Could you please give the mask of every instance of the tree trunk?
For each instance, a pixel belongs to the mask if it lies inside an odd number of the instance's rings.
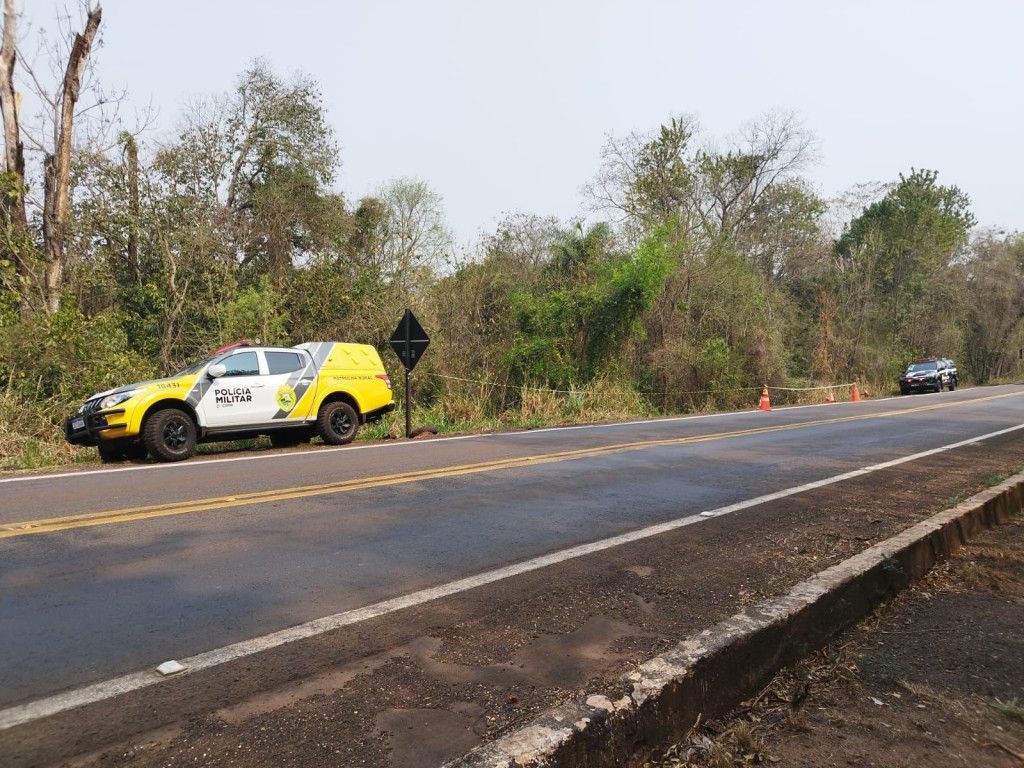
[[[139,261],[138,248],[139,221],[140,217],[138,148],[134,137],[127,133],[124,138],[126,161],[127,167],[129,222],[127,250],[127,258],[131,272],[137,284],[141,285],[141,266]]]
[[[16,53],[16,14],[13,0],[4,0],[3,18],[4,22],[2,46],[0,46],[0,110],[2,114],[4,137],[4,170],[9,175],[11,183],[17,186],[18,194],[4,198],[5,212],[12,228],[13,260],[16,266],[20,284],[20,301],[23,314],[28,314],[31,308],[29,300],[29,287],[32,275],[29,263],[29,249],[26,207],[24,198],[25,178],[24,147],[21,140],[18,119],[19,97],[15,90],[13,81]]]
[[[23,187],[25,171],[23,145],[20,139],[18,116],[19,99],[15,91],[13,79],[15,66],[16,48],[16,15],[14,7],[14,0],[4,0],[4,23],[2,47],[0,47],[0,111],[2,111],[5,146],[5,169],[7,173],[12,174]],[[9,203],[12,223],[27,228],[27,219],[24,195],[19,195],[14,203]]]
[[[46,263],[45,280],[47,311],[54,314],[60,307],[65,258],[65,225],[70,194],[70,168],[73,133],[73,121],[75,106],[80,94],[81,80],[102,15],[102,9],[97,5],[89,12],[84,32],[75,36],[63,80],[57,141],[54,153],[47,155],[44,161],[44,202],[43,231]]]

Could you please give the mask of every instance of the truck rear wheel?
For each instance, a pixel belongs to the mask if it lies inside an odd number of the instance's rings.
[[[335,445],[342,445],[351,442],[356,436],[359,426],[359,418],[354,408],[349,404],[343,401],[332,401],[323,405],[320,409],[317,420],[317,431],[325,443]]]
[[[166,408],[150,415],[145,422],[142,432],[142,443],[153,458],[162,461],[179,461],[193,456],[197,439],[196,425],[188,414],[177,408]]]

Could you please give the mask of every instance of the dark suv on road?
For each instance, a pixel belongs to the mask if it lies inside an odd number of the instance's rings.
[[[944,386],[951,391],[956,389],[958,382],[958,371],[952,360],[938,358],[930,358],[915,361],[911,363],[899,381],[900,391],[904,395],[916,392],[941,392]]]

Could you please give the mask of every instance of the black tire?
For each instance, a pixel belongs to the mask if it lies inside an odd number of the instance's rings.
[[[902,396],[906,396],[906,395],[910,394],[910,390],[907,388],[901,388],[900,392]]]
[[[941,378],[939,378],[936,384],[936,387],[935,392],[940,394],[943,390],[943,384]]]
[[[196,425],[189,414],[177,408],[167,408],[154,413],[147,418],[142,431],[142,444],[154,459],[168,462],[185,460],[193,455],[197,439]]]
[[[343,445],[351,442],[355,437],[359,428],[359,418],[355,409],[347,403],[342,401],[333,401],[324,404],[320,409],[317,420],[317,432],[325,443],[333,445]]]
[[[275,448],[290,447],[309,442],[313,436],[306,429],[302,428],[291,427],[279,430],[268,435],[271,443]]]
[[[110,463],[123,461],[127,458],[128,442],[122,439],[106,440],[101,439],[97,446],[98,453],[102,463]]]
[[[950,378],[949,387],[949,391],[955,391],[957,387],[957,383],[958,383],[955,377]]]

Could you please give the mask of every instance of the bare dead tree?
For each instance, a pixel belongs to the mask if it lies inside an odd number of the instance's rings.
[[[399,178],[384,184],[378,191],[377,197],[384,203],[387,213],[382,249],[382,253],[386,270],[393,275],[407,277],[411,271],[425,268],[440,269],[450,262],[453,249],[453,238],[445,223],[442,198],[423,181],[409,178]]]
[[[4,0],[2,45],[0,49],[0,109],[2,113],[4,136],[4,169],[15,189],[13,194],[4,197],[5,212],[11,227],[9,240],[10,248],[21,286],[21,302],[23,314],[30,310],[26,287],[31,277],[31,268],[26,252],[28,226],[24,192],[26,187],[25,174],[24,146],[21,140],[18,113],[21,99],[14,86],[14,75],[17,50],[16,36],[17,30],[17,16],[14,6],[14,0]]]
[[[161,254],[167,271],[170,300],[164,320],[160,348],[160,358],[165,371],[173,369],[172,352],[180,342],[183,330],[180,320],[187,301],[190,297],[189,291],[190,281],[187,277],[179,286],[178,273],[178,255],[168,240],[165,234],[161,233],[158,238]]]
[[[631,190],[640,174],[639,157],[643,147],[653,140],[653,135],[634,132],[623,137],[607,134],[601,152],[601,166],[593,179],[584,185],[581,191],[588,201],[590,210],[597,212],[619,223],[638,213],[629,196]]]
[[[14,88],[14,76],[16,53],[16,13],[14,7],[14,0],[4,0],[4,23],[2,47],[0,47],[0,110],[2,110],[5,146],[5,171],[13,175],[23,187],[25,173],[24,148],[20,135],[18,119],[19,96]],[[20,196],[10,205],[12,222],[25,227],[27,221],[24,197]]]
[[[43,231],[45,255],[45,286],[47,298],[47,311],[53,313],[59,310],[65,263],[65,227],[70,195],[70,169],[75,107],[80,95],[82,78],[102,16],[102,8],[98,4],[89,10],[84,31],[75,35],[63,78],[59,106],[59,119],[54,150],[44,158],[44,188]]]
[[[634,132],[622,137],[609,134],[601,153],[601,165],[597,175],[581,189],[592,211],[610,219],[620,226],[628,241],[635,244],[642,238],[652,220],[662,220],[673,215],[678,217],[677,223],[683,230],[687,229],[685,203],[692,185],[690,164],[692,159],[691,142],[699,133],[699,124],[694,116],[681,114],[673,116],[657,130],[642,133]]]
[[[79,13],[58,13],[56,35],[47,35],[44,29],[39,29],[39,44],[30,52],[22,44],[12,43],[17,70],[15,80],[26,92],[33,115],[18,114],[16,120],[24,145],[28,168],[24,172],[24,197],[30,237],[42,236],[42,249],[34,244],[26,249],[33,257],[23,262],[22,297],[37,296],[32,303],[51,313],[59,309],[66,271],[73,260],[65,225],[76,194],[71,186],[72,156],[101,156],[148,130],[156,117],[152,105],[136,112],[133,128],[124,128],[120,109],[127,100],[127,89],[108,90],[99,83],[94,66],[94,50],[100,46],[101,6],[94,0],[77,0]],[[132,219],[137,219],[137,209],[131,209]],[[125,260],[137,261],[130,253]],[[9,6],[15,0],[3,0]]]
[[[691,203],[704,223],[706,230],[714,236],[724,233],[733,234],[746,223],[765,195],[777,185],[793,177],[815,160],[815,140],[794,113],[769,113],[745,126],[727,150],[723,152],[711,147],[698,153],[695,160],[700,170],[692,190]]]
[[[138,146],[134,136],[124,131],[121,137],[123,142],[128,185],[128,198],[129,220],[127,250],[127,258],[129,266],[137,284],[141,285],[141,271],[138,248],[140,211],[139,166]]]

